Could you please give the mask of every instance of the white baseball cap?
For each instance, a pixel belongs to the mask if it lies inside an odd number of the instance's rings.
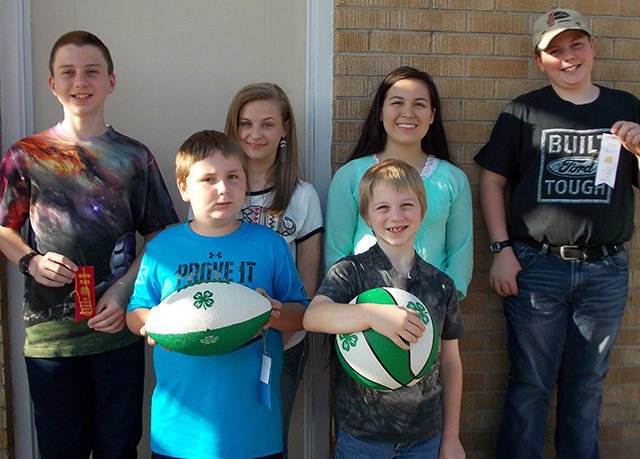
[[[570,9],[558,8],[550,11],[539,17],[535,22],[533,28],[532,40],[534,47],[543,50],[547,48],[554,37],[567,30],[579,30],[591,35],[591,33],[582,15],[576,11]]]

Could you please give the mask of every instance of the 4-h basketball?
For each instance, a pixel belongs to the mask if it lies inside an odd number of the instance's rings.
[[[338,357],[342,365],[349,375],[365,386],[379,390],[394,390],[415,384],[427,374],[436,358],[438,350],[438,329],[429,310],[417,297],[403,290],[387,287],[372,289],[362,293],[352,300],[351,303],[370,303],[400,305],[420,312],[420,317],[426,328],[421,338],[406,351],[397,346],[393,341],[371,329],[355,333],[336,335],[335,345]]]

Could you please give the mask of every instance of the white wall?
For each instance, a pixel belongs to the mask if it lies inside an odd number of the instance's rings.
[[[314,183],[323,201],[330,177],[332,18],[332,0],[112,0],[108,1],[86,0],[3,0],[0,4],[2,46],[0,51],[2,94],[3,151],[18,138],[53,125],[61,116],[61,108],[46,86],[48,54],[53,40],[68,30],[85,29],[96,33],[110,48],[114,57],[117,85],[115,93],[108,98],[106,109],[106,120],[120,131],[146,143],[155,153],[179,213],[184,217],[187,209],[180,201],[174,185],[173,158],[178,145],[194,131],[207,128],[223,129],[227,106],[234,93],[245,84],[257,81],[274,81],[284,88],[294,105],[302,148],[307,147],[306,159],[307,179]],[[326,457],[327,425],[326,374],[321,374],[319,362],[311,362],[307,370],[304,402],[305,418],[292,421],[299,430],[291,457],[307,457]],[[21,276],[10,267],[11,335],[17,457],[34,457],[29,418],[29,402],[25,387],[23,362],[20,356],[23,334],[20,316]],[[302,424],[306,444],[302,445]],[[33,88],[30,80],[33,64]]]
[[[182,1],[162,0],[56,0],[54,9],[50,0],[32,0],[32,30],[35,118],[35,130],[42,130],[54,124],[61,116],[61,108],[47,87],[47,64],[51,45],[65,31],[80,29],[91,31],[101,38],[110,49],[115,63],[116,90],[106,101],[106,120],[118,130],[147,144],[156,156],[179,213],[184,217],[186,208],[180,200],[175,186],[174,159],[177,148],[193,132],[204,129],[223,130],[229,103],[236,91],[246,84],[258,81],[272,81],[278,83],[287,93],[294,106],[298,126],[304,127],[305,101],[306,3],[299,0],[193,0]]]

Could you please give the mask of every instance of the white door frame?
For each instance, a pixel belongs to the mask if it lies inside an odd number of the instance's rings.
[[[3,141],[2,148],[2,154],[13,143],[26,135],[33,130],[33,105],[32,86],[30,8],[30,0],[0,0],[0,41],[3,45],[0,54],[0,74],[2,86],[1,100]],[[11,47],[12,42],[16,44],[15,48]]]
[[[307,43],[306,62],[305,165],[306,177],[314,186],[318,192],[324,209],[331,175],[332,102],[333,15],[333,2],[326,0],[307,0]],[[310,334],[310,353],[304,376],[305,384],[304,410],[305,414],[304,427],[304,457],[308,459],[324,459],[328,457],[329,443],[329,372],[322,358],[323,335]]]
[[[3,45],[0,50],[1,115],[2,125],[2,155],[16,141],[33,132],[33,108],[31,44],[31,12],[29,0],[0,0],[0,41]],[[15,457],[24,458],[37,458],[37,452],[32,412],[22,348],[24,340],[24,327],[22,319],[22,304],[23,288],[7,288],[8,297],[2,300],[8,301],[10,364],[13,406],[7,408],[13,410],[14,449]],[[24,278],[12,263],[7,264],[7,286],[19,286],[24,282]]]
[[[307,0],[307,62],[306,66],[305,161],[306,179],[315,186],[324,205],[331,175],[332,75],[333,2],[326,0]],[[14,142],[33,132],[33,110],[31,34],[31,13],[29,0],[0,0],[0,43],[6,44],[0,48],[0,81],[2,85],[0,96],[0,108],[2,115],[2,154]],[[13,403],[14,442],[16,458],[37,458],[33,425],[30,400],[22,350],[24,331],[22,320],[22,288],[11,288],[8,293],[10,326],[9,333]],[[327,457],[329,416],[328,409],[328,377],[320,359],[321,337],[315,336],[311,344],[311,354],[305,375],[305,459],[323,459]],[[7,284],[11,286],[21,285],[23,278],[11,263],[7,268],[8,275]],[[15,43],[15,48],[5,45]]]

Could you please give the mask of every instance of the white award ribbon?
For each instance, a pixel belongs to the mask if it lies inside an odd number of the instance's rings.
[[[616,179],[616,175],[621,147],[621,141],[619,137],[609,134],[603,134],[602,136],[600,152],[598,158],[598,162],[595,183],[597,185],[604,183],[614,188]]]

